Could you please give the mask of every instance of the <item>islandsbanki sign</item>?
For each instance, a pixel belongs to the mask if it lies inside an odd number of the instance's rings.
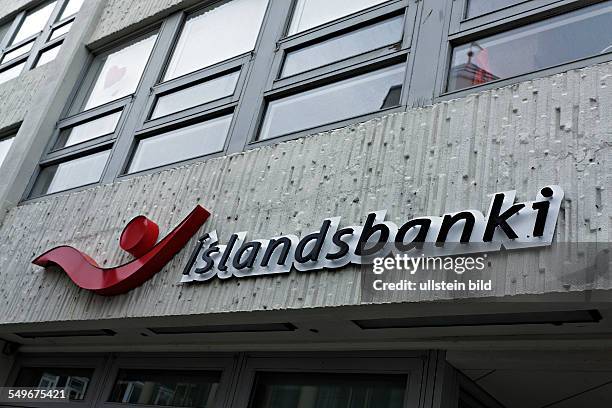
[[[200,238],[182,277],[182,282],[207,281],[216,276],[221,279],[286,273],[293,268],[299,271],[340,268],[348,264],[371,264],[374,258],[400,254],[431,257],[516,249],[551,245],[564,192],[559,186],[547,186],[540,189],[534,201],[515,203],[516,190],[493,194],[486,215],[477,210],[468,210],[436,216],[428,216],[411,219],[401,225],[385,220],[386,210],[369,213],[363,226],[340,226],[340,217],[325,219],[318,231],[299,237],[295,235],[285,235],[268,239],[247,240],[247,232],[239,232],[231,235],[226,245],[220,245],[215,230]]]

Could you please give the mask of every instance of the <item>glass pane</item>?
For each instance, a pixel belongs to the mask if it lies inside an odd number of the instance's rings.
[[[303,72],[337,61],[400,42],[402,38],[403,26],[403,16],[398,16],[391,19],[368,26],[340,36],[288,53],[283,68],[281,76],[285,77]]]
[[[23,62],[5,70],[0,72],[0,84],[6,82],[19,76],[23,69],[25,65],[25,62]]]
[[[496,35],[454,48],[448,86],[449,91],[456,90],[500,79],[508,78],[584,58],[612,52],[612,40],[610,28],[612,24],[612,6],[608,3],[603,3]]]
[[[52,2],[48,3],[41,7],[28,13],[10,44],[15,44],[40,32],[41,32],[47,23],[54,9],[56,2]]]
[[[235,90],[239,75],[238,71],[233,73],[203,82],[199,84],[160,97],[157,101],[151,119],[157,118],[216,100],[233,94]]]
[[[244,53],[250,51],[254,48],[267,6],[269,0],[234,0],[230,1],[223,1],[191,16],[186,22],[165,75],[164,81],[184,75]]]
[[[69,22],[71,23],[65,24],[52,30],[50,35],[49,37],[49,41],[60,37],[68,33],[70,30],[72,26],[73,22]]]
[[[255,393],[250,408],[397,408],[403,407],[407,378],[401,375],[371,374],[337,374],[315,373],[262,373],[257,376]]]
[[[77,13],[80,9],[84,1],[85,0],[69,0],[61,14],[58,21],[60,21]]]
[[[35,67],[38,67],[50,62],[54,60],[57,56],[58,55],[62,45],[62,43],[61,43],[57,45],[42,52],[41,52],[38,60],[36,63]]]
[[[336,0],[332,1],[326,0],[297,0],[288,34],[291,35],[320,25],[384,2],[388,0]]]
[[[108,158],[110,154],[110,150],[105,151],[82,157],[44,168],[40,174],[33,191],[33,195],[40,195],[49,194],[93,183],[98,182],[100,179]]]
[[[103,65],[92,90],[86,102],[84,109],[86,110],[112,101],[134,93],[140,81],[142,74],[147,63],[156,40],[157,34],[150,36],[113,53],[107,56],[104,61]]]
[[[355,117],[390,107],[399,105],[405,69],[404,64],[401,64],[348,79],[299,94],[276,100],[269,103],[263,124],[260,139],[267,139]]]
[[[0,26],[0,42],[1,44],[11,24],[9,23],[11,22],[8,22]]]
[[[61,131],[58,141],[55,148],[57,149],[74,145],[106,135],[114,133],[122,112],[119,111],[70,128]]]
[[[494,11],[499,10],[508,6],[514,5],[527,1],[525,0],[469,0],[467,10],[467,17],[472,17],[477,16],[488,13]]]
[[[13,142],[14,138],[15,137],[10,137],[12,138],[7,138],[0,140],[0,167],[4,161]]]
[[[129,167],[129,173],[145,170],[221,151],[222,152],[233,116],[229,115],[179,129],[144,139],[139,142]]]
[[[120,370],[109,398],[109,402],[181,407],[193,407],[204,408],[213,407],[215,396],[219,385],[220,373],[214,372],[193,371],[147,370]]]
[[[64,389],[69,398],[73,400],[84,400],[93,373],[93,369],[85,368],[66,368],[34,367],[29,367],[21,369],[14,385],[16,387],[35,387],[47,389]]]
[[[0,63],[4,63],[12,60],[23,55],[28,53],[32,48],[34,44],[34,41],[31,41],[5,54],[4,55]]]

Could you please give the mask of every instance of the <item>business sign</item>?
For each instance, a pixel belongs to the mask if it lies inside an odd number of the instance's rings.
[[[436,216],[421,217],[408,220],[401,226],[385,220],[386,211],[382,210],[369,213],[363,226],[351,226],[341,227],[341,217],[326,218],[318,231],[300,237],[290,234],[267,239],[247,240],[248,231],[240,232],[231,235],[227,244],[221,246],[215,231],[206,234],[200,238],[182,277],[181,282],[207,281],[216,277],[222,279],[287,273],[293,269],[300,271],[340,268],[349,264],[371,264],[374,259],[392,254],[407,254],[411,256],[427,256],[431,257],[497,251],[503,248],[508,250],[551,245],[558,215],[564,193],[560,186],[547,186],[539,190],[534,201],[515,203],[516,191],[499,192],[493,195],[486,215],[477,210],[468,210]]]
[[[477,210],[468,210],[436,216],[421,217],[408,220],[400,226],[385,219],[386,211],[382,210],[369,213],[363,226],[341,226],[341,217],[326,218],[318,230],[301,237],[291,234],[265,239],[247,240],[247,231],[232,234],[225,246],[219,243],[216,231],[205,234],[199,239],[181,278],[181,282],[207,281],[216,277],[222,279],[287,273],[293,269],[300,271],[340,268],[349,264],[370,264],[376,258],[394,254],[438,256],[484,252],[551,245],[564,190],[557,186],[547,186],[539,190],[534,201],[515,203],[515,191],[500,192],[493,195],[486,215]],[[157,244],[159,229],[154,222],[143,216],[136,217],[128,223],[121,236],[120,247],[135,257],[133,261],[113,268],[102,268],[88,255],[70,246],[60,246],[46,252],[33,260],[34,264],[44,267],[59,266],[78,287],[103,295],[114,295],[126,292],[142,284],[163,268],[188,242],[198,231],[211,214],[203,207],[198,206],[172,231]]]
[[[115,295],[124,293],[142,284],[163,268],[188,242],[197,232],[211,214],[201,206],[197,206],[179,225],[156,245],[159,229],[154,222],[143,216],[139,216],[131,220],[123,230],[120,240],[120,247],[134,256],[134,260],[120,266],[109,268],[102,268],[88,255],[70,246],[62,246],[54,248],[35,258],[32,263],[44,267],[57,266],[61,268],[77,286],[92,291],[101,295]]]

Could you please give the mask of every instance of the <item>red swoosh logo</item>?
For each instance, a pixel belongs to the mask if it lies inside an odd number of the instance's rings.
[[[123,265],[111,268],[100,268],[91,257],[70,246],[62,246],[49,250],[32,261],[32,263],[44,267],[56,265],[63,269],[73,282],[81,288],[103,295],[115,295],[124,293],[142,284],[163,268],[187,243],[190,239],[200,228],[211,214],[205,209],[198,205],[180,224],[161,241],[143,253],[141,247],[139,252],[143,254],[136,259]],[[135,231],[128,231],[133,221],[144,219],[155,227],[148,226],[148,236],[142,238],[143,241],[151,239],[151,229],[155,229],[153,243],[157,237],[157,226],[152,222],[144,217],[137,217],[128,224],[122,235],[122,247],[126,249],[123,244],[124,236],[128,232],[133,235]]]

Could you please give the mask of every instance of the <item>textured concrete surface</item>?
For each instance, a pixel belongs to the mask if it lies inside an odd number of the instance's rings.
[[[251,238],[265,238],[284,233],[306,233],[318,228],[323,217],[341,215],[343,225],[360,223],[369,210],[389,209],[388,218],[397,222],[419,215],[435,215],[468,208],[486,210],[489,193],[517,188],[519,200],[532,199],[540,186],[560,183],[566,194],[559,219],[556,238],[560,241],[609,242],[611,233],[612,121],[612,62],[543,78],[353,125],[342,129],[233,155],[21,205],[10,210],[0,228],[0,323],[94,319],[354,305],[362,302],[359,271],[355,267],[333,272],[326,271],[185,285],[177,284],[192,247],[187,248],[149,282],[127,294],[107,299],[76,288],[62,272],[43,270],[30,264],[32,257],[59,244],[73,245],[94,257],[102,265],[113,265],[129,259],[119,250],[118,239],[126,221],[142,213],[159,223],[162,234],[172,228],[199,202],[214,214],[203,229],[217,229],[224,243],[232,232],[248,230]],[[491,272],[496,296],[584,290],[585,285],[565,285],[547,268],[545,251],[530,250],[499,255]],[[375,303],[428,300],[434,298],[397,294],[392,297],[374,299]],[[609,275],[596,277],[592,289],[612,289]],[[442,293],[437,298],[453,298],[453,293]]]
[[[0,23],[10,22],[10,16],[13,14],[26,8],[31,4],[36,3],[36,0],[4,0],[0,2]]]
[[[29,110],[35,102],[37,94],[49,78],[48,73],[51,66],[47,64],[33,70],[23,73],[19,77],[1,84],[0,85],[0,130],[19,123],[24,119]]]
[[[174,12],[183,8],[195,5],[200,1],[196,0],[135,0],[131,1],[119,0],[93,0],[96,1],[106,1],[105,7],[95,31],[92,35],[89,42],[92,44],[102,40],[106,41],[110,38],[117,37],[124,30],[129,29],[131,33],[135,28],[144,27]]]

